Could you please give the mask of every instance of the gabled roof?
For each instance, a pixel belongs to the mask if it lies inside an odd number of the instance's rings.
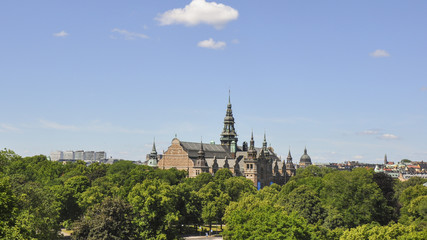
[[[226,157],[231,158],[231,154],[229,152],[228,146],[216,144],[207,144],[203,143],[203,148],[205,153],[205,157],[208,158],[212,158],[215,156],[218,158],[224,158]],[[188,154],[190,158],[197,158],[198,156],[198,152],[200,149],[200,143],[190,142],[182,142],[181,140],[180,144]]]

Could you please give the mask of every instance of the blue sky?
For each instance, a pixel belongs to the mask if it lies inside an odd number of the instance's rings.
[[[248,141],[253,128],[256,144],[260,146],[265,130],[268,141],[279,155],[286,157],[289,147],[297,163],[306,145],[313,162],[341,162],[351,160],[374,163],[382,161],[385,153],[391,162],[403,159],[426,160],[427,126],[427,1],[421,1],[221,1],[188,0],[136,1],[0,1],[0,81],[1,85],[0,148],[10,148],[21,155],[49,154],[56,150],[105,150],[110,157],[134,160],[144,159],[155,137],[159,153],[166,150],[175,134],[183,141],[219,141],[230,89],[239,142]]]

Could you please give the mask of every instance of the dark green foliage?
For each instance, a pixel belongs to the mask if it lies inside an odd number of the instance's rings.
[[[395,196],[395,192],[394,188],[395,182],[391,176],[385,173],[374,173],[373,178],[374,182],[378,185],[381,190],[383,195],[387,202],[387,205],[393,209],[393,213],[390,217],[390,220],[397,221],[398,217],[398,202]]]
[[[306,219],[309,223],[314,224],[324,219],[325,215],[325,210],[321,204],[321,200],[317,194],[317,193],[312,190],[308,187],[304,185],[302,185],[290,192],[281,203],[286,211],[290,213],[292,212]]]
[[[74,233],[72,234],[72,238],[76,240],[96,240],[100,239],[125,240],[138,239],[136,232],[136,226],[132,223],[133,219],[133,210],[129,203],[118,198],[112,198],[108,197],[100,204],[95,205],[90,208],[85,216],[73,224]]]
[[[320,196],[325,207],[328,215],[324,223],[330,228],[341,227],[352,227],[376,221],[382,224],[386,224],[390,221],[392,214],[392,208],[387,206],[387,202],[378,186],[373,180],[373,173],[363,168],[358,168],[350,172],[336,172],[325,175],[324,180],[324,187],[321,191]]]

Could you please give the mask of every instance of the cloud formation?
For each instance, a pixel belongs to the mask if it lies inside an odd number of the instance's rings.
[[[385,133],[386,134],[382,134],[379,138],[381,139],[390,140],[394,140],[399,139],[399,137],[393,134]]]
[[[427,91],[427,87],[421,87],[421,91]]]
[[[379,139],[388,140],[395,140],[399,139],[399,137],[393,134],[389,133],[385,133],[381,130],[377,129],[369,129],[371,130],[367,130],[357,133],[360,135],[366,135],[375,136]]]
[[[360,133],[362,135],[375,135],[379,134],[379,131],[374,129],[370,129],[372,130],[366,130]]]
[[[199,42],[197,45],[200,47],[204,48],[208,48],[217,50],[220,49],[224,49],[226,47],[226,43],[222,41],[215,41],[211,38],[207,39],[209,40],[204,40]]]
[[[158,15],[156,19],[162,26],[167,25],[178,24],[182,24],[188,26],[194,26],[202,23],[214,26],[216,29],[220,29],[224,27],[229,21],[236,20],[239,14],[238,11],[229,6],[220,3],[212,2],[207,2],[204,0],[194,0],[183,8],[178,8],[170,10]]]
[[[21,130],[11,125],[3,123],[0,123],[0,132],[6,132],[15,131],[19,131]]]
[[[374,52],[370,53],[370,56],[376,58],[389,57],[390,55],[387,51],[380,49],[375,50]]]
[[[53,34],[53,36],[58,37],[65,37],[69,35],[68,33],[63,30],[63,31],[56,33]]]
[[[117,33],[122,36],[123,36],[125,40],[134,40],[138,38],[143,39],[148,39],[149,37],[147,35],[139,33],[131,32],[128,31],[123,29],[114,28],[112,31],[113,33]]]

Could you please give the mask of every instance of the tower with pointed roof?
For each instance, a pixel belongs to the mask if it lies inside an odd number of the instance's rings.
[[[158,167],[158,158],[156,149],[155,144],[155,140],[153,140],[153,143],[152,150],[149,156],[149,161],[148,159],[147,165],[151,167],[156,168]]]
[[[232,107],[230,97],[230,90],[229,92],[229,99],[226,112],[226,115],[224,119],[224,125],[220,140],[222,145],[230,146],[234,140],[235,144],[237,144],[238,138],[237,139],[237,134],[235,130],[234,123],[235,123],[232,111]]]
[[[209,167],[206,161],[205,156],[205,152],[203,148],[203,144],[204,143],[200,142],[200,149],[198,152],[198,158],[195,163],[194,166],[195,171],[195,175],[199,175],[200,173],[207,172],[205,173],[209,172]]]
[[[385,154],[384,159],[384,165],[387,165],[388,164],[387,155],[388,154]]]
[[[290,178],[291,177],[296,175],[296,170],[294,165],[292,161],[292,158],[290,150],[289,149],[288,155],[286,161],[286,165],[284,161],[282,170],[285,180],[286,183]]]
[[[247,158],[244,159],[244,169],[245,177],[248,179],[252,180],[255,186],[257,186],[259,180],[258,177],[258,167],[257,152],[255,148],[255,145],[253,136],[253,132],[252,130],[251,135],[250,145],[247,154]]]

